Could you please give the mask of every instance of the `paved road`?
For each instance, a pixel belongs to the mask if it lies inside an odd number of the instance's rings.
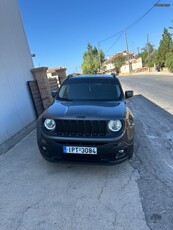
[[[138,170],[140,177],[137,181],[143,208],[148,226],[152,229],[159,230],[169,230],[173,229],[173,175],[173,115],[173,102],[172,98],[173,88],[173,76],[140,76],[119,77],[121,81],[126,85],[125,89],[129,88],[133,89],[136,93],[134,97],[129,103],[136,117],[136,141],[135,156],[131,164],[133,168]]]
[[[152,98],[149,99],[142,95],[137,95],[128,101],[136,117],[136,131],[135,154],[134,158],[119,165],[113,166],[100,166],[73,164],[55,164],[47,163],[40,155],[36,143],[35,130],[30,134],[11,150],[5,154],[0,156],[0,230],[48,230],[75,229],[131,230],[173,230],[173,176],[173,116],[152,102]],[[126,77],[123,81],[126,85],[134,83]]]
[[[120,81],[125,84],[131,88],[137,93],[135,94],[141,94],[164,109],[172,114],[173,114],[173,74],[171,75],[136,75],[123,77],[119,77]]]

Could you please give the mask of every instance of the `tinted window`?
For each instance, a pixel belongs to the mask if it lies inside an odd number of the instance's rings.
[[[122,90],[118,80],[114,79],[70,79],[66,81],[65,81],[61,87],[59,93],[59,97],[60,99],[80,101],[92,100],[92,101],[96,100],[107,101],[115,101],[120,100],[124,97],[123,96]]]

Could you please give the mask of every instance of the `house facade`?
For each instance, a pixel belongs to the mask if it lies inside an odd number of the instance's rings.
[[[58,67],[54,68],[51,68],[47,70],[47,77],[50,78],[56,78],[58,83],[58,85],[60,85],[66,77],[66,68],[62,67]]]
[[[128,62],[127,62],[123,65],[122,66],[120,69],[120,72],[123,73],[128,73],[130,72],[129,68],[129,64],[130,64],[131,68],[131,71],[136,71],[142,69],[142,59],[141,57],[139,58],[135,58],[130,60],[128,64]]]
[[[120,72],[123,73],[129,73],[131,71],[134,71],[138,69],[142,68],[142,60],[141,58],[137,58],[135,54],[131,53],[127,53],[127,51],[123,51],[123,52],[118,53],[109,58],[105,61],[103,65],[105,72],[106,73],[110,73],[115,72],[115,67],[113,63],[116,58],[120,55],[122,55],[126,57],[126,60],[124,65],[122,65],[121,69],[120,67]],[[131,70],[130,69],[131,67]]]
[[[27,81],[33,80],[33,76],[30,70],[34,68],[31,55],[24,30],[22,22],[20,15],[18,4],[18,0],[0,0],[0,26],[1,30],[0,43],[0,125],[1,129],[0,134],[0,154],[6,152],[9,148],[13,146],[28,133],[32,130],[35,124],[35,118],[36,118],[27,84]]]

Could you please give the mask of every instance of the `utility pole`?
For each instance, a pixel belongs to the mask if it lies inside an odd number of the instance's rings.
[[[131,66],[130,62],[129,58],[130,60],[129,54],[128,41],[127,42],[126,30],[124,31],[124,35],[126,46],[126,50],[128,55],[128,59],[129,71],[131,74]]]
[[[149,40],[149,35],[147,33],[147,42],[148,56],[148,70],[150,73],[150,53]]]
[[[99,65],[99,73],[101,70],[101,58],[99,53],[100,49],[100,42],[98,42],[98,51]]]
[[[137,47],[137,48],[138,52],[138,56],[140,53],[139,47]]]

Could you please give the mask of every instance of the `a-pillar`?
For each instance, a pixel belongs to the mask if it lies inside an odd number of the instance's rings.
[[[51,91],[48,78],[47,77],[47,69],[49,68],[45,67],[38,67],[40,68],[35,68],[31,70],[32,74],[33,74],[34,78],[37,82],[40,93],[41,98],[43,103],[44,109],[46,109],[52,104],[53,100],[52,96],[51,95]]]

